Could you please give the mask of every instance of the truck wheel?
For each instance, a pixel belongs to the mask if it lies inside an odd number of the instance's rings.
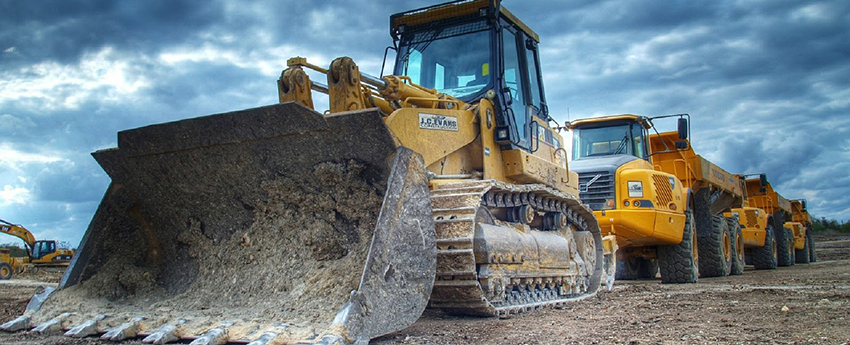
[[[662,283],[696,283],[699,275],[698,266],[698,250],[695,230],[694,228],[691,210],[686,210],[685,214],[686,218],[683,234],[683,238],[681,244],[661,246],[657,247],[658,261]]]
[[[806,235],[809,248],[809,261],[812,262],[817,262],[817,257],[815,251],[815,243],[811,234],[811,227],[807,227],[807,235]]]
[[[758,248],[752,248],[751,253],[751,258],[755,269],[774,269],[777,267],[778,259],[778,244],[775,238],[773,226],[770,224],[766,224],[765,246]]]
[[[774,214],[774,222],[773,227],[778,249],[777,255],[778,259],[778,266],[783,267],[789,266],[793,264],[793,258],[790,256],[793,251],[793,236],[788,236],[786,229],[784,226],[784,212],[780,211]]]
[[[809,234],[808,236],[808,232],[805,237],[805,241],[804,248],[800,250],[795,250],[795,263],[806,264],[810,263],[810,248],[811,244]]]
[[[732,263],[730,275],[740,275],[744,273],[745,259],[745,252],[741,227],[737,219],[733,218],[726,218],[729,230],[730,237],[732,245]]]
[[[723,216],[715,215],[710,218],[711,229],[698,230],[699,265],[699,272],[702,277],[709,277],[728,276],[731,270],[733,258],[732,241],[728,229],[728,224]]]
[[[0,263],[0,280],[7,280],[11,278],[12,274],[12,270],[11,266],[7,263]]]
[[[786,229],[784,227],[778,228],[774,227],[774,234],[776,239],[777,247],[777,265],[781,267],[791,266],[791,246],[793,246],[792,240],[788,238]]]
[[[795,241],[793,233],[794,232],[790,229],[786,229],[786,236],[788,243],[788,249],[789,257],[790,261],[789,266],[791,266],[795,265],[796,261],[795,254],[796,254],[795,245]]]
[[[658,268],[657,260],[649,259],[638,257],[630,257],[623,260],[617,260],[616,276],[616,280],[626,280],[649,279],[655,278]]]
[[[633,265],[634,265],[632,258],[628,258],[620,260],[616,260],[616,267],[615,280],[632,280],[636,279],[636,270]]]
[[[641,275],[642,279],[655,279],[658,273],[659,269],[658,259],[645,259],[643,264],[641,268]]]

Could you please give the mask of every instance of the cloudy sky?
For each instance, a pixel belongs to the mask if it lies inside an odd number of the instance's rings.
[[[323,66],[336,56],[350,55],[364,72],[378,75],[385,46],[391,45],[387,18],[394,13],[439,2],[409,1],[224,1],[220,0],[80,1],[28,1],[0,0],[0,149],[0,218],[26,226],[38,236],[78,243],[110,180],[91,157],[89,152],[116,146],[116,131],[149,124],[269,104],[277,101],[275,82],[288,57],[299,55]],[[558,121],[617,113],[655,115],[686,112],[692,115],[692,141],[697,152],[733,173],[766,173],[774,186],[787,198],[807,198],[814,216],[850,220],[850,2],[845,0],[819,1],[752,0],[746,1],[558,1],[504,0],[504,4],[540,34],[544,79],[551,112]]]

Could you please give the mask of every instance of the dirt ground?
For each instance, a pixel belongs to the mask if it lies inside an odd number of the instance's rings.
[[[820,235],[815,237],[819,262],[758,272],[749,267],[743,276],[702,279],[696,285],[661,285],[660,280],[618,282],[613,290],[559,309],[549,309],[525,314],[508,319],[456,317],[429,310],[412,327],[374,340],[372,344],[624,344],[632,345],[653,344],[850,344],[850,235]],[[44,284],[27,276],[0,283],[0,322],[4,322],[21,313],[37,285]],[[48,337],[25,333],[0,333],[0,344],[112,344],[93,339],[74,339],[57,336]],[[40,280],[56,282],[57,278],[39,276]],[[132,345],[138,341],[123,342]]]

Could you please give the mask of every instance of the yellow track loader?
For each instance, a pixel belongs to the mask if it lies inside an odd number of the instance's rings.
[[[118,132],[118,147],[93,153],[112,181],[83,239],[80,250],[55,293],[0,329],[63,333],[73,337],[95,336],[116,341],[138,336],[145,343],[163,343],[193,338],[193,344],[248,343],[365,344],[372,338],[407,327],[420,317],[426,305],[451,313],[499,317],[556,305],[594,295],[604,280],[604,254],[612,255],[613,243],[605,244],[593,213],[576,197],[578,176],[568,170],[562,138],[552,126],[544,95],[538,57],[538,36],[495,0],[453,2],[393,15],[390,22],[397,54],[394,75],[378,78],[362,73],[350,58],[337,58],[325,69],[300,58],[290,59],[277,84],[281,104],[160,124]],[[313,91],[328,93],[330,109],[324,115],[313,110]],[[326,75],[327,84],[310,80],[309,74]]]

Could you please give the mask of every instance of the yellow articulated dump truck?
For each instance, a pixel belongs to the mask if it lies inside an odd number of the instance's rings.
[[[737,225],[741,230],[741,235],[746,264],[752,265],[757,269],[775,269],[777,265],[777,245],[774,227],[773,215],[760,208],[750,206],[749,198],[747,194],[747,182],[744,175],[734,175],[744,190],[744,195],[740,203],[736,203],[729,212],[724,214],[727,218],[736,219]],[[763,174],[759,176],[759,185],[767,185],[766,179]],[[740,251],[741,246],[735,247]]]
[[[648,130],[653,127],[651,121],[655,118],[626,114],[576,120],[569,124],[573,138],[571,168],[578,173],[580,198],[594,211],[603,235],[614,235],[618,244],[616,278],[623,279],[654,278],[659,270],[663,283],[695,283],[698,278],[698,260],[697,239],[693,218],[693,193],[673,174],[661,170],[654,164],[656,156],[662,152],[653,152],[649,144]],[[681,118],[678,135],[682,139],[687,138],[687,119]],[[666,148],[663,152],[673,152],[685,149],[687,142],[681,141],[675,146]]]
[[[815,262],[816,258],[814,250],[814,241],[811,232],[811,228],[812,222],[807,211],[807,203],[805,199],[799,199],[795,200],[791,200],[791,222],[786,222],[784,227],[792,229],[794,241],[795,259],[795,263],[806,263]]]
[[[725,217],[724,213],[730,212],[733,206],[742,202],[744,195],[742,184],[737,177],[695,153],[687,139],[680,139],[677,132],[664,132],[649,136],[649,140],[651,152],[658,152],[651,157],[656,170],[667,172],[677,177],[685,187],[693,192],[693,217],[696,229],[699,260],[699,272],[701,277],[712,277],[743,274],[744,265],[744,246],[740,227],[737,220]],[[687,143],[687,148],[676,150],[669,150],[676,142],[683,140]]]
[[[72,337],[96,336],[115,341],[134,337],[147,344],[193,339],[193,344],[248,343],[366,344],[372,338],[403,329],[418,319],[426,306],[458,314],[502,316],[558,305],[595,295],[604,278],[605,247],[595,215],[578,198],[578,175],[569,171],[562,141],[547,107],[541,76],[537,35],[495,0],[452,2],[392,15],[390,22],[396,55],[394,74],[378,78],[361,72],[350,58],[337,58],[325,69],[300,58],[290,59],[278,82],[280,104],[148,126],[118,133],[118,147],[93,153],[112,181],[57,292],[18,318],[0,326],[7,331],[63,332]],[[686,224],[681,186],[677,183],[669,222],[681,230]],[[328,93],[330,109],[323,114],[314,110],[312,91]],[[323,81],[311,81],[309,74],[324,76]]]
[[[773,188],[766,178],[766,174],[761,174],[756,177],[750,177],[745,180],[749,206],[755,207],[764,210],[769,216],[769,221],[774,233],[773,233],[777,248],[776,254],[778,266],[790,266],[795,264],[795,260],[794,239],[792,231],[785,227],[785,222],[791,220],[791,203],[777,192]]]

